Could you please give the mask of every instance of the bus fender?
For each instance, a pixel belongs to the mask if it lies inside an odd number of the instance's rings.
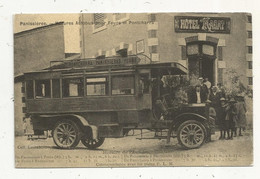
[[[207,118],[201,115],[194,113],[183,113],[181,114],[176,117],[174,121],[170,127],[168,131],[167,139],[167,143],[171,142],[170,141],[171,134],[173,130],[177,130],[177,127],[183,122],[189,119],[193,119],[199,121],[201,121],[203,124],[207,119]]]
[[[97,139],[98,137],[98,130],[97,126],[93,125],[90,125],[87,120],[83,117],[82,116],[73,114],[72,116],[76,117],[77,118],[81,121],[82,125],[86,127],[87,126],[91,128],[92,130],[92,137],[93,139]]]
[[[90,125],[88,121],[83,117],[79,115],[73,114],[67,114],[63,115],[41,115],[39,116],[45,118],[60,117],[66,117],[71,116],[78,119],[81,124],[85,127],[90,127],[92,130],[92,135],[93,139],[97,139],[98,137],[98,130],[97,126],[93,125]]]

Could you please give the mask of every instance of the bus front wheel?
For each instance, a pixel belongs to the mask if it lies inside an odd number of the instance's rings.
[[[204,144],[206,137],[206,130],[204,126],[201,122],[194,120],[189,120],[184,122],[178,127],[177,134],[178,142],[186,149],[191,149],[198,148]]]
[[[58,121],[55,126],[53,132],[53,138],[54,142],[59,148],[66,149],[70,149],[75,148],[78,144],[80,140],[80,132],[79,128],[75,122],[71,120],[60,120],[62,121]]]

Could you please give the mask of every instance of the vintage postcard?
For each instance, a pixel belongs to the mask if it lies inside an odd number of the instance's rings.
[[[252,41],[252,17],[250,13],[87,13],[79,14],[20,14],[14,16],[14,80],[15,130],[15,164],[16,168],[71,167],[135,167],[190,166],[253,166],[253,108]]]

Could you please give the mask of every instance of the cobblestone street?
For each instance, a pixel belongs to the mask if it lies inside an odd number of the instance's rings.
[[[253,139],[252,135],[252,131],[245,131],[244,136],[236,137],[232,140],[218,140],[219,136],[219,132],[212,136],[212,142],[204,144],[200,149],[185,150],[177,143],[177,139],[172,139],[169,145],[166,145],[166,140],[137,140],[135,136],[113,139],[115,138],[106,139],[103,145],[98,150],[88,150],[80,143],[74,150],[63,150],[56,148],[52,138],[30,141],[25,136],[21,137],[16,137],[16,141],[15,145],[16,151],[16,166],[19,167],[87,167],[109,167],[118,166],[122,167],[133,166],[203,166],[244,166],[252,164]]]

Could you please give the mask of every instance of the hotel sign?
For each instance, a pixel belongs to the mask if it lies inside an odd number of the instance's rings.
[[[204,33],[222,33],[229,34],[231,29],[231,22],[230,18],[222,17],[207,17],[187,16],[175,16],[174,23],[175,32],[197,33],[199,32]]]

